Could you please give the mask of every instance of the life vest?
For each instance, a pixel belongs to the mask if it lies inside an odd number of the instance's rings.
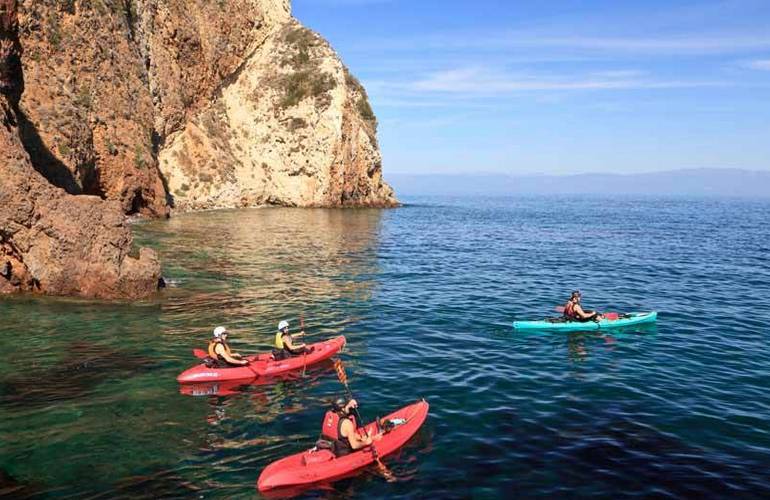
[[[276,335],[275,340],[275,347],[278,349],[283,351],[285,355],[293,356],[298,354],[303,351],[296,351],[289,347],[282,339],[283,335],[291,336],[287,333],[285,334],[279,331]]]
[[[564,313],[563,313],[565,317],[571,319],[575,319],[577,316],[574,309],[575,308],[575,304],[576,303],[571,300],[569,301],[568,301],[564,309]]]
[[[341,435],[341,427],[343,420],[348,419],[352,421],[355,430],[358,426],[355,418],[353,415],[349,415],[343,418],[336,411],[330,410],[325,414],[321,433],[322,437],[335,442],[339,441],[344,443],[345,445],[350,446],[349,440]]]
[[[220,359],[216,352],[216,345],[221,343],[211,339],[208,346],[208,356],[215,360],[220,361],[225,361]],[[222,347],[223,346],[227,355],[231,357],[231,351],[229,347],[225,342],[221,342]]]

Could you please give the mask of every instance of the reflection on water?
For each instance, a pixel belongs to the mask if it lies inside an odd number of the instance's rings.
[[[295,330],[302,315],[312,341],[343,334],[348,342],[343,358],[352,390],[364,416],[375,418],[424,396],[432,410],[421,432],[399,453],[383,460],[399,480],[389,484],[373,468],[305,495],[328,498],[472,498],[581,496],[768,497],[770,488],[765,464],[770,463],[770,382],[766,299],[770,294],[768,203],[691,200],[629,200],[605,198],[434,199],[395,210],[252,210],[199,213],[135,225],[138,243],[158,249],[172,286],[154,300],[132,305],[18,297],[1,301],[0,348],[7,355],[0,367],[0,491],[19,497],[93,498],[144,497],[252,498],[258,473],[270,462],[313,446],[328,402],[345,393],[334,373],[322,371],[261,385],[198,387],[199,398],[181,394],[175,376],[199,361],[190,350],[204,347],[215,324],[228,325],[234,349],[245,354],[270,350],[278,320],[289,319]],[[659,310],[658,326],[606,332],[522,334],[511,330],[511,320],[546,316],[571,289],[582,288],[591,304],[602,310]],[[568,272],[565,258],[581,263]]]
[[[382,214],[381,210],[343,210],[254,209],[239,211],[222,211],[183,215],[168,221],[157,221],[143,225],[141,243],[158,245],[165,265],[164,275],[184,285],[169,290],[167,299],[162,302],[164,335],[196,336],[205,338],[214,324],[224,323],[234,331],[230,341],[256,347],[271,343],[270,337],[280,319],[289,319],[297,329],[299,315],[305,315],[310,332],[324,339],[353,320],[324,305],[338,301],[359,302],[370,300],[374,282],[373,278],[378,272],[377,249]]]
[[[163,271],[175,285],[153,300],[140,304],[97,304],[61,299],[13,298],[4,303],[3,332],[23,332],[24,342],[16,342],[8,334],[0,336],[2,350],[16,354],[0,366],[0,440],[4,443],[0,460],[4,487],[18,491],[54,491],[64,496],[78,492],[118,491],[125,495],[146,488],[161,495],[178,488],[181,496],[211,482],[211,463],[244,463],[241,478],[229,477],[224,483],[252,490],[256,474],[254,449],[279,447],[317,434],[316,415],[341,388],[327,362],[308,370],[305,376],[289,374],[279,379],[257,379],[245,385],[190,388],[208,398],[188,398],[174,381],[177,374],[197,362],[190,348],[204,347],[215,324],[228,325],[234,347],[244,354],[270,350],[277,321],[288,318],[296,330],[302,314],[310,342],[354,330],[367,309],[379,273],[377,255],[382,213],[378,210],[254,210],[192,214],[136,225],[137,243],[157,247],[166,266]],[[345,348],[352,365],[366,350],[365,338],[359,337]]]

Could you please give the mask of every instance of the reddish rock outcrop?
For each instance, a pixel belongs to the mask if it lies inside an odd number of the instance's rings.
[[[88,194],[119,202],[124,213],[156,216],[168,214],[165,191],[155,160],[156,139],[153,130],[154,110],[149,91],[145,62],[136,39],[136,20],[135,2],[36,0],[21,3],[19,15],[21,37],[25,52],[23,63],[27,83],[21,103],[20,128],[24,144],[36,169],[54,184],[73,194]]]
[[[0,294],[23,291],[57,295],[72,295],[95,298],[142,298],[156,290],[160,272],[159,262],[153,250],[141,249],[136,256],[129,255],[132,239],[120,203],[105,201],[95,196],[68,194],[65,190],[53,185],[34,168],[23,139],[26,118],[17,108],[23,88],[23,76],[20,63],[21,49],[18,38],[15,0],[0,0],[0,140]]]
[[[172,203],[179,210],[271,204],[294,206],[394,206],[398,203],[391,188],[383,181],[375,118],[364,90],[322,36],[302,27],[291,15],[289,0],[0,0],[0,220],[0,292],[25,291],[93,297],[142,297],[154,291],[160,270],[157,259],[149,249],[130,257],[131,237],[123,215],[167,216]]]

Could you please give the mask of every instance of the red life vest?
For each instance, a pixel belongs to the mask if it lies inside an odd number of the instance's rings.
[[[575,304],[576,303],[571,300],[569,301],[568,301],[564,308],[564,317],[572,319],[576,318],[576,314],[574,310]]]
[[[341,429],[342,421],[346,418],[352,421],[355,429],[357,429],[357,423],[354,416],[350,415],[343,418],[336,412],[332,410],[326,412],[322,426],[322,430],[321,432],[322,436],[330,440],[337,441],[347,440],[348,439],[341,436]]]

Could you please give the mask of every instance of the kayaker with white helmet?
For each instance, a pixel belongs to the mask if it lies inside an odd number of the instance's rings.
[[[240,354],[232,352],[227,342],[228,330],[222,326],[217,326],[213,332],[213,339],[209,341],[208,350],[208,357],[220,364],[224,364],[232,366],[244,366],[249,364],[248,360],[242,358]]]
[[[580,303],[582,296],[581,291],[573,291],[570,298],[564,306],[564,317],[571,321],[585,322],[590,321],[600,321],[604,317],[597,311],[584,311]]]
[[[285,357],[296,356],[312,352],[314,350],[308,347],[303,343],[296,343],[294,338],[306,335],[305,334],[304,330],[299,333],[293,335],[289,333],[289,321],[283,320],[278,323],[278,330],[275,336],[275,348]]]
[[[322,438],[333,443],[333,452],[339,457],[370,445],[381,438],[381,432],[373,436],[359,431],[360,422],[358,422],[354,414],[358,404],[355,399],[347,400],[340,398],[333,404],[331,409],[325,413],[321,434]]]

